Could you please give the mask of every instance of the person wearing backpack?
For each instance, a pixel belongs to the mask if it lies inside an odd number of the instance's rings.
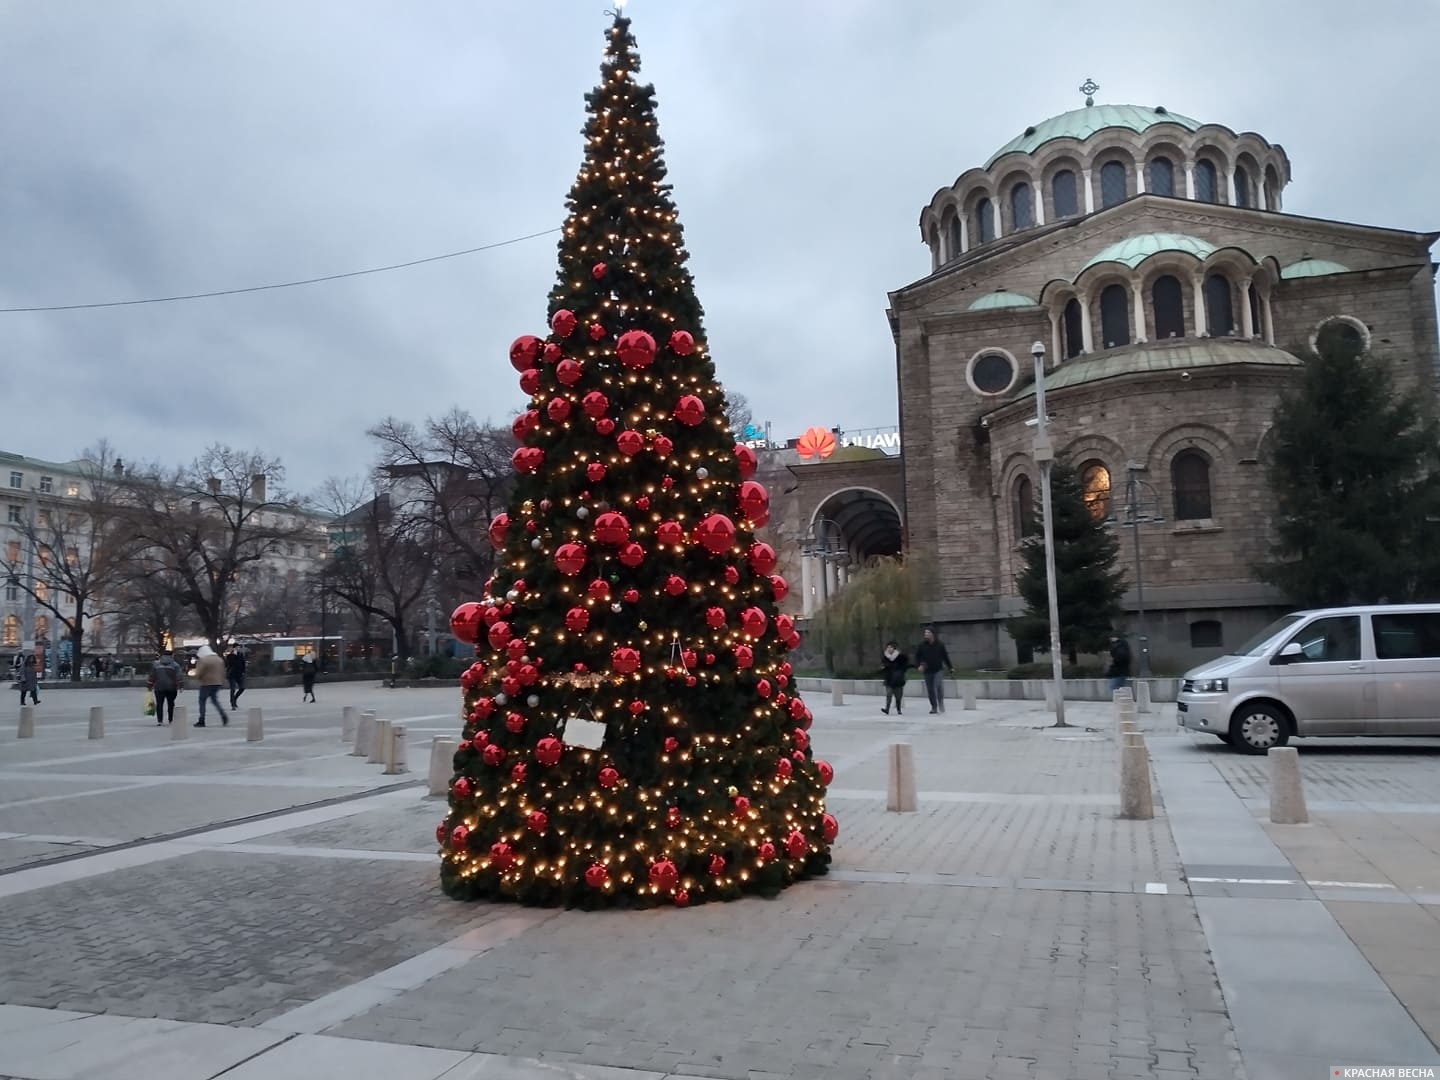
[[[173,723],[175,702],[179,692],[183,687],[183,672],[180,666],[174,659],[171,649],[165,648],[158,659],[154,662],[146,685],[154,693],[157,724],[163,725],[167,719],[167,704],[169,722]]]

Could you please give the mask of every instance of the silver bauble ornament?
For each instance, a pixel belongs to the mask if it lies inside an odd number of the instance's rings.
[[[611,611],[618,614],[623,611],[623,604],[617,601],[611,605]]]
[[[531,544],[532,549],[539,551],[543,546],[543,542],[539,537],[532,539]]]
[[[708,469],[702,466],[695,470],[695,474],[698,479],[703,480],[707,479],[709,475]]]
[[[576,516],[582,520],[588,517],[590,512],[588,508],[583,505],[576,510]]]
[[[538,706],[540,701],[539,696],[535,694],[532,694],[527,697],[527,703],[531,708]]]
[[[507,695],[502,692],[494,695],[494,700],[495,704],[501,706],[507,704],[508,700]]]

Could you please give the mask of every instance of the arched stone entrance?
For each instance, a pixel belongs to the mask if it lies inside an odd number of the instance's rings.
[[[833,491],[822,499],[812,512],[808,528],[800,540],[800,583],[803,600],[802,614],[808,618],[847,585],[850,575],[873,557],[898,555],[903,549],[903,528],[901,511],[891,497],[874,488],[855,486]]]

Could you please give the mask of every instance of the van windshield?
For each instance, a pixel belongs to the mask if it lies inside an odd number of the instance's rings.
[[[1277,643],[1277,639],[1282,637],[1303,618],[1301,614],[1292,614],[1277,619],[1236,649],[1232,655],[1243,656],[1262,656]]]

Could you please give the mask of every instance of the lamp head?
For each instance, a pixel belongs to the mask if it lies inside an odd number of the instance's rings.
[[[1032,346],[1031,351],[1032,357],[1037,360],[1043,360],[1046,350],[1043,342],[1037,340]]]

